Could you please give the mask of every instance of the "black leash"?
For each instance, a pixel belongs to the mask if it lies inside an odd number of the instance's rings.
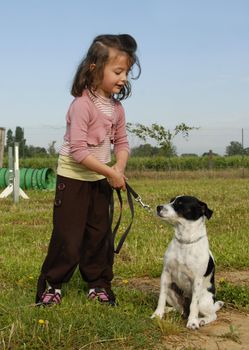
[[[126,229],[124,233],[123,233],[117,246],[114,250],[114,251],[117,255],[121,249],[124,242],[131,228],[133,222],[134,214],[134,207],[132,197],[145,209],[149,211],[150,211],[150,206],[146,204],[144,204],[141,198],[127,182],[126,183],[126,189],[127,199],[129,206],[131,214],[131,221],[129,225]],[[120,225],[122,216],[123,202],[120,190],[116,190],[120,206],[120,212],[119,217],[115,226],[112,233],[113,235],[113,241],[114,243],[115,239],[118,229]],[[113,219],[114,207],[114,203],[113,198],[110,207],[110,219],[112,225]]]

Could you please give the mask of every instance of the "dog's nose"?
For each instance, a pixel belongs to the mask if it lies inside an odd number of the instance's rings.
[[[164,206],[161,205],[157,206],[157,213],[161,213],[159,212],[164,208],[162,207]]]

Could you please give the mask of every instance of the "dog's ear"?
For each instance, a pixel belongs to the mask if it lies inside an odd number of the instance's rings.
[[[208,207],[206,203],[199,201],[199,205],[200,204],[203,215],[205,215],[209,221],[209,219],[210,219],[213,213],[214,212],[210,209]]]

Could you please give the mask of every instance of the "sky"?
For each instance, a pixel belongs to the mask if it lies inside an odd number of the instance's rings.
[[[140,78],[132,82],[132,96],[123,102],[127,122],[143,124],[149,126],[153,123],[159,124],[171,131],[181,123],[200,129],[190,132],[188,140],[178,136],[173,140],[178,153],[195,153],[200,154],[210,149],[220,154],[224,154],[226,147],[233,141],[242,142],[242,133],[245,147],[249,146],[249,0],[129,0],[116,2],[112,0],[97,0],[93,1],[79,0],[0,0],[0,127],[15,130],[16,126],[23,127],[27,145],[47,147],[52,141],[56,141],[56,148],[61,146],[65,129],[65,116],[69,105],[73,98],[70,94],[71,83],[78,65],[96,35],[108,33],[117,34],[128,33],[136,39],[142,71]],[[131,146],[137,146],[139,141],[131,137]]]

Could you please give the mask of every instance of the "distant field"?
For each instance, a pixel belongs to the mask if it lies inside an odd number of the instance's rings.
[[[127,168],[128,171],[176,171],[210,170],[241,169],[245,169],[249,170],[249,156],[243,156],[239,155],[231,156],[212,156],[212,158],[206,155],[207,156],[192,156],[164,157],[160,156],[142,157],[130,157]],[[20,167],[29,168],[44,168],[49,167],[55,169],[57,164],[57,156],[46,156],[44,157],[20,158]],[[8,167],[8,160],[5,156],[3,167]]]
[[[129,183],[141,196],[144,202],[154,210],[149,214],[135,202],[135,217],[132,228],[120,254],[116,256],[114,287],[120,305],[116,308],[109,308],[86,301],[86,287],[77,272],[63,290],[63,301],[61,306],[46,309],[33,307],[37,276],[46,253],[52,226],[52,214],[53,192],[28,190],[29,200],[21,200],[18,205],[13,205],[11,199],[0,200],[1,219],[0,224],[0,349],[118,349],[160,349],[160,342],[163,336],[162,325],[149,318],[155,308],[158,296],[156,292],[146,291],[129,287],[130,278],[151,277],[159,277],[161,272],[163,253],[172,236],[172,228],[158,219],[155,214],[156,205],[166,202],[175,195],[184,194],[197,196],[214,211],[213,217],[207,223],[210,245],[216,260],[218,272],[231,269],[238,271],[249,268],[249,246],[248,242],[249,222],[249,178],[238,176],[217,176],[213,173],[174,173],[169,176],[162,173],[146,174],[142,176],[134,172],[129,174]],[[120,229],[121,233],[130,222],[130,215],[125,202],[123,219]],[[226,293],[227,302],[232,303],[227,288],[221,284],[218,293]],[[182,327],[182,321],[177,317],[171,322]],[[244,294],[249,301],[249,291],[245,290]]]

